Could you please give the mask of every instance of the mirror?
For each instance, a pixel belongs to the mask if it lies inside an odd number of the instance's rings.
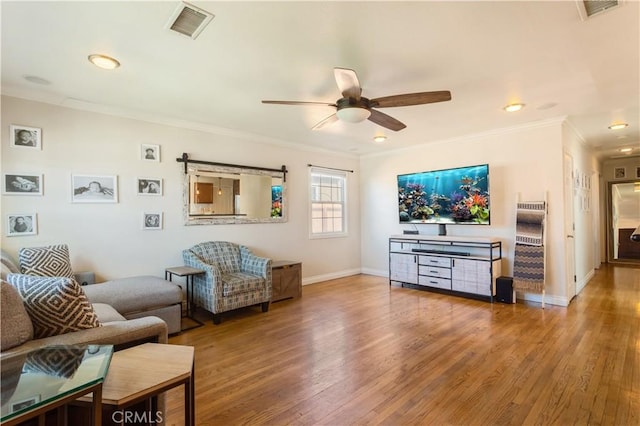
[[[631,240],[631,236],[640,223],[640,180],[634,182],[612,183],[609,184],[609,228],[608,233],[609,243],[609,261],[629,262],[630,263],[640,264],[640,243]]]
[[[214,224],[262,223],[277,223],[286,221],[286,186],[285,171],[270,169],[262,169],[230,165],[206,164],[189,160],[184,177],[183,190],[185,225]]]

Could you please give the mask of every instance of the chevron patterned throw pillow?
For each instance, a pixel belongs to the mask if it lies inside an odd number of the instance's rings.
[[[65,277],[41,277],[18,274],[8,274],[7,281],[19,291],[34,328],[34,338],[48,337],[100,326],[97,316],[79,284],[73,279]]]
[[[23,248],[19,250],[19,260],[21,273],[29,275],[33,275],[47,277],[67,277],[73,279],[74,275],[71,266],[68,246],[64,244],[41,247]]]

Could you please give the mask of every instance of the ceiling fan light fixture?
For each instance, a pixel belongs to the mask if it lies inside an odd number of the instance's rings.
[[[608,129],[613,130],[620,130],[625,128],[628,127],[628,123],[618,123],[608,126]]]
[[[363,121],[367,119],[372,113],[367,109],[359,107],[346,107],[338,110],[336,114],[340,120],[352,123],[358,123]]]
[[[382,142],[386,141],[387,137],[383,135],[378,135],[374,137],[373,140],[378,143],[382,143]]]
[[[514,104],[505,105],[507,106],[503,107],[503,110],[507,112],[516,112],[521,110],[525,105],[526,104],[518,103],[512,103]]]
[[[105,55],[97,54],[93,54],[88,56],[88,60],[93,64],[98,67],[103,69],[112,70],[120,66],[120,62],[113,58]]]

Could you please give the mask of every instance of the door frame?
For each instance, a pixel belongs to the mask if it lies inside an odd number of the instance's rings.
[[[606,227],[605,231],[606,245],[606,255],[607,263],[634,265],[640,265],[640,261],[632,260],[624,260],[614,259],[613,254],[613,224],[612,209],[613,197],[612,191],[613,185],[638,182],[638,179],[620,179],[622,180],[608,181],[607,183],[606,206]]]
[[[575,173],[573,169],[574,165],[573,157],[568,153],[564,151],[563,164],[564,183],[563,188],[564,220],[563,229],[564,233],[565,265],[565,288],[568,303],[577,293],[576,259],[575,248],[575,206],[574,183]]]

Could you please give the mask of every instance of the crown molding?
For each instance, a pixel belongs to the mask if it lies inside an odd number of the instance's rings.
[[[561,116],[543,120],[530,122],[508,127],[493,129],[488,131],[473,133],[457,137],[437,140],[386,151],[361,155],[360,158],[370,158],[384,156],[395,153],[408,152],[428,146],[437,145],[441,145],[464,142],[494,136],[520,132],[529,129],[543,128],[560,125],[566,121],[566,116]]]
[[[360,158],[358,154],[350,153],[305,145],[289,141],[282,140],[248,132],[231,129],[194,121],[179,119],[174,117],[157,115],[141,111],[95,103],[79,99],[66,97],[57,94],[40,91],[36,93],[14,90],[10,88],[3,88],[1,95],[36,102],[44,103],[67,108],[113,116],[156,124],[159,124],[184,129],[199,131],[220,136],[226,136],[249,141],[271,145],[293,150],[329,154],[344,158],[355,159]]]

